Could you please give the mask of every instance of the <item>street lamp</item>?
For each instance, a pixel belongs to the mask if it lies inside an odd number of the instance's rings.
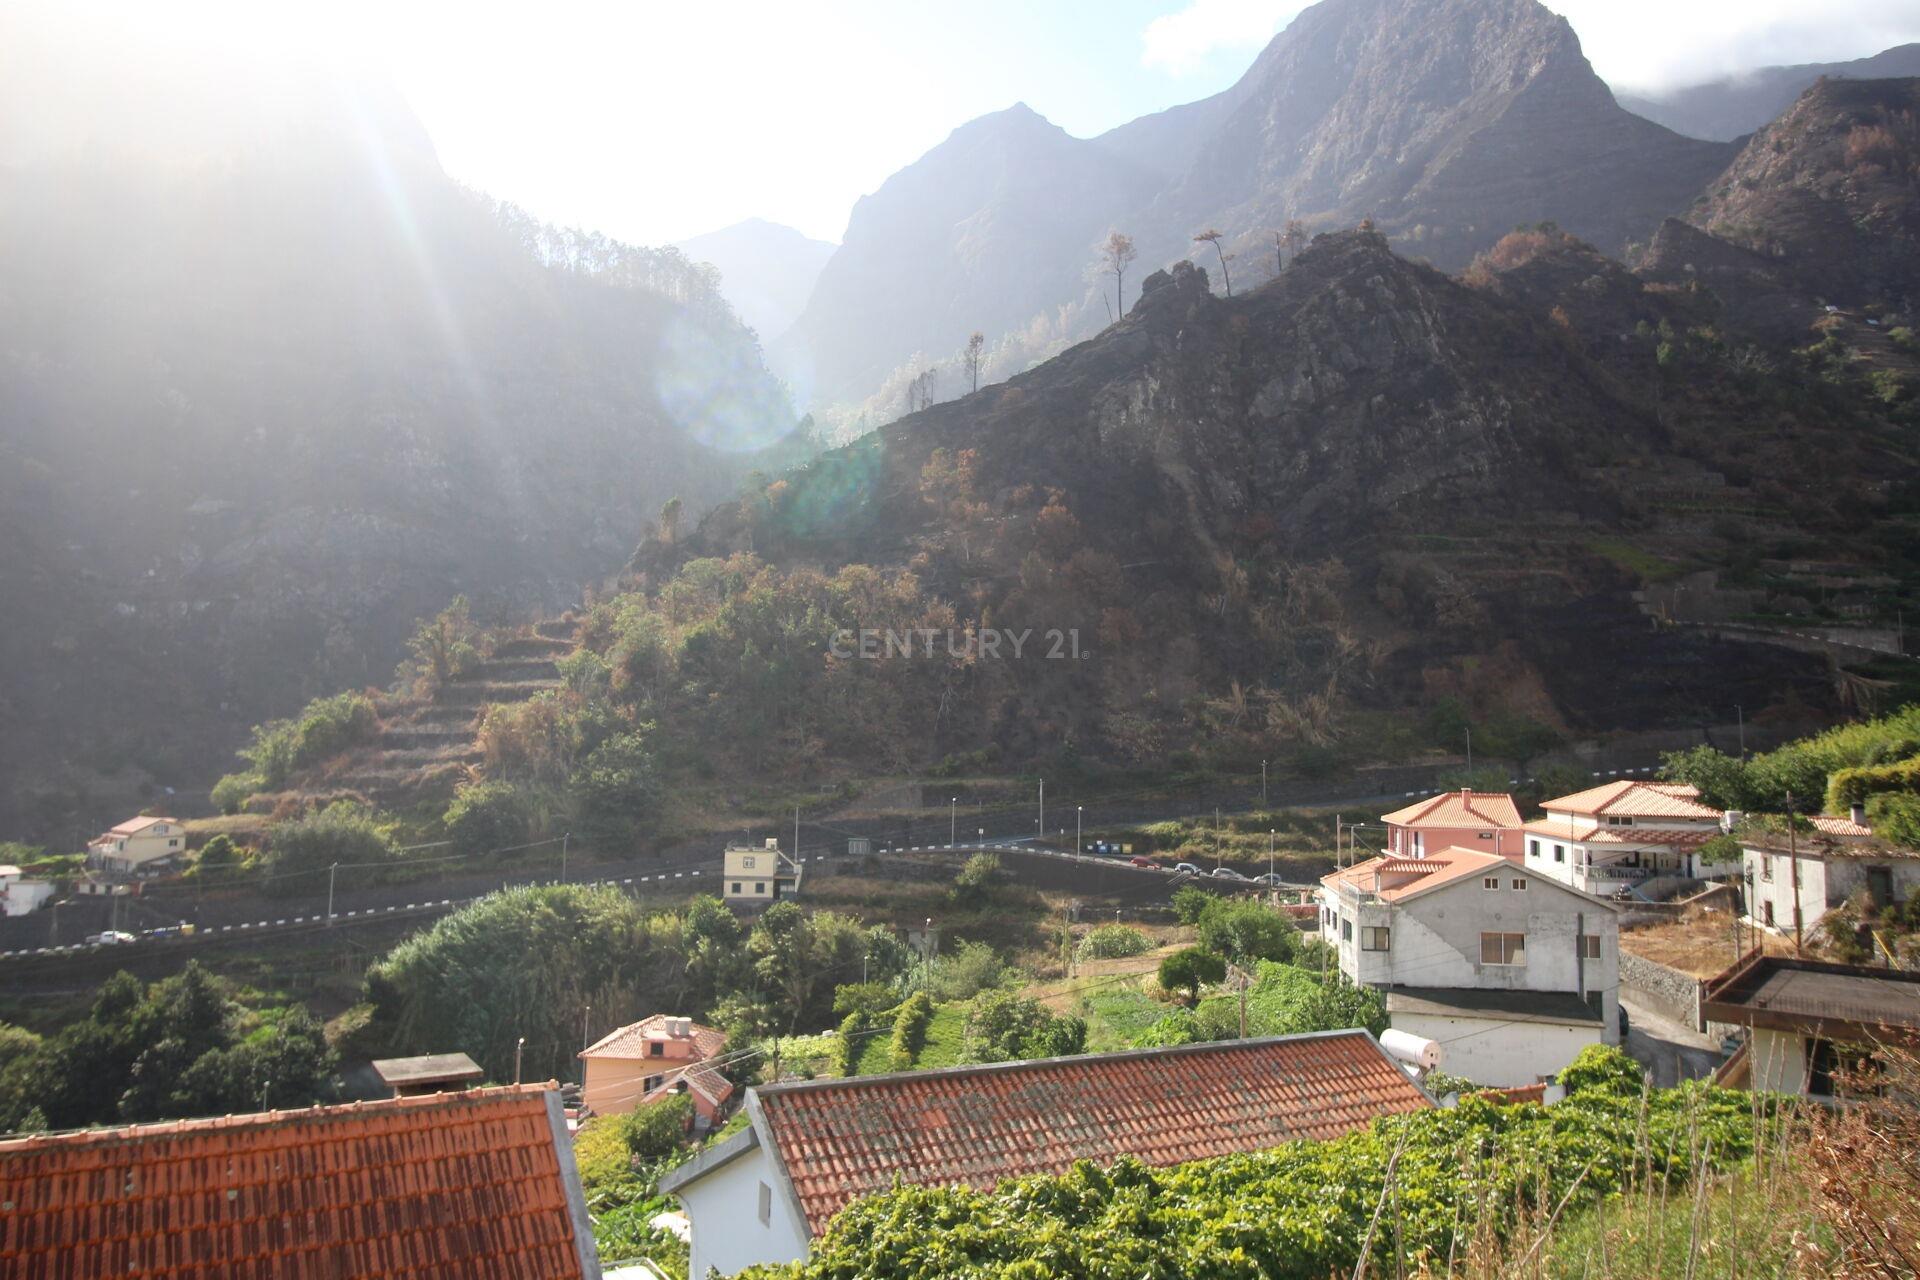
[[[516,1046],[514,1080],[516,1085],[521,1084],[522,1074],[522,1056],[526,1038],[522,1035],[518,1040]]]
[[[1262,779],[1261,790],[1262,808],[1265,809],[1268,805],[1268,762],[1264,758],[1261,763],[1261,775]]]
[[[1269,870],[1268,875],[1269,887],[1272,888],[1274,883],[1274,851],[1275,829],[1269,829]]]
[[[1076,805],[1076,856],[1082,852],[1082,820],[1083,806]]]
[[[957,797],[950,798],[950,836],[949,847],[953,847],[957,842]]]

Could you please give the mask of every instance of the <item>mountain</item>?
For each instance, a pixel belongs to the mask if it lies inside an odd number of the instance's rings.
[[[169,145],[153,152],[134,133],[99,132],[92,98],[69,106],[56,94],[23,106],[71,146],[16,146],[0,155],[0,572],[10,625],[1,630],[0,831],[61,841],[87,836],[106,815],[133,811],[153,785],[202,786],[225,768],[250,723],[295,710],[316,691],[386,682],[416,621],[464,592],[485,617],[562,607],[624,561],[670,497],[698,509],[726,495],[752,467],[775,464],[794,415],[732,310],[680,256],[547,227],[448,180],[399,98],[340,82],[288,93],[299,109],[232,135],[225,111],[175,110],[166,84],[139,85],[148,118],[166,121]],[[139,114],[119,113],[112,129],[138,130]],[[189,108],[206,96],[197,83],[179,90]]]
[[[1682,138],[1620,108],[1585,59],[1571,27],[1534,0],[1321,0],[1275,37],[1240,81],[1222,94],[1138,120],[1091,141],[1075,140],[1023,107],[974,122],[860,202],[843,243],[780,354],[786,366],[812,364],[815,380],[800,384],[816,403],[864,399],[915,356],[945,360],[978,328],[995,342],[994,376],[1017,371],[1110,322],[1111,280],[1093,281],[1091,240],[1115,226],[1134,236],[1141,272],[1188,255],[1195,231],[1223,230],[1242,285],[1275,272],[1275,232],[1293,217],[1318,230],[1372,221],[1406,251],[1458,269],[1517,225],[1552,220],[1610,251],[1647,236],[1729,162],[1734,147]]]
[[[790,227],[756,218],[679,242],[676,247],[691,260],[712,265],[720,274],[719,291],[745,323],[767,341],[783,333],[801,313],[820,273],[837,246],[815,240]]]
[[[1920,79],[1823,81],[1806,91],[1780,118],[1755,135],[1725,173],[1686,215],[1692,225],[1759,258],[1772,278],[1790,280],[1809,296],[1837,305],[1887,304],[1905,311],[1920,301]]]
[[[1876,79],[1920,76],[1920,44],[1906,44],[1866,58],[1843,62],[1767,67],[1657,95],[1616,94],[1622,107],[1688,137],[1732,142],[1761,129],[1785,111],[1806,90],[1821,79]]]
[[[1155,185],[1151,175],[1062,130],[1022,103],[968,123],[854,206],[842,246],[827,263],[794,330],[774,345],[773,358],[805,398],[818,402],[857,400],[876,389],[893,369],[919,352],[941,360],[960,348],[975,329],[993,336],[1027,323],[1045,308],[1083,296],[1092,243],[1121,211],[1139,205]]]

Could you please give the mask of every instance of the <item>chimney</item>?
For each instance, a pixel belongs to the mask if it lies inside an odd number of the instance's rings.
[[[1867,816],[1864,804],[1855,802],[1850,808],[1850,818],[1853,823],[1863,827],[1867,825]]]
[[[764,848],[770,851],[777,851],[779,848],[779,842],[777,838],[766,838]]]
[[[1722,831],[1729,834],[1743,821],[1745,816],[1743,811],[1729,809],[1724,812],[1721,824]]]

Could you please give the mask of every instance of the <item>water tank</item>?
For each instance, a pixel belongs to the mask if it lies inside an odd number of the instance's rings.
[[[1442,1061],[1442,1048],[1439,1042],[1395,1029],[1387,1029],[1379,1038],[1382,1046],[1391,1056],[1422,1071],[1437,1069]]]

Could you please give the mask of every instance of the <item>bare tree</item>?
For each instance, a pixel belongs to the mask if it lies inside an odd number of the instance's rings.
[[[1289,260],[1296,259],[1307,241],[1306,229],[1298,218],[1290,218],[1286,224],[1281,239]]]
[[[1226,296],[1230,298],[1232,294],[1230,276],[1227,265],[1228,256],[1224,252],[1221,245],[1222,233],[1216,229],[1210,228],[1196,234],[1193,238],[1196,243],[1207,242],[1215,249],[1221,267]]]
[[[910,380],[907,386],[907,411],[910,414],[932,406],[937,378],[937,365],[929,365]]]
[[[979,385],[979,379],[984,357],[984,334],[976,330],[970,335],[965,347],[963,357],[963,366],[971,381],[971,390],[977,392]]]
[[[1124,318],[1125,314],[1123,286],[1125,269],[1135,260],[1136,252],[1132,238],[1116,230],[1111,230],[1109,234],[1097,247],[1107,270],[1112,272],[1116,279],[1115,309],[1119,317]]]

